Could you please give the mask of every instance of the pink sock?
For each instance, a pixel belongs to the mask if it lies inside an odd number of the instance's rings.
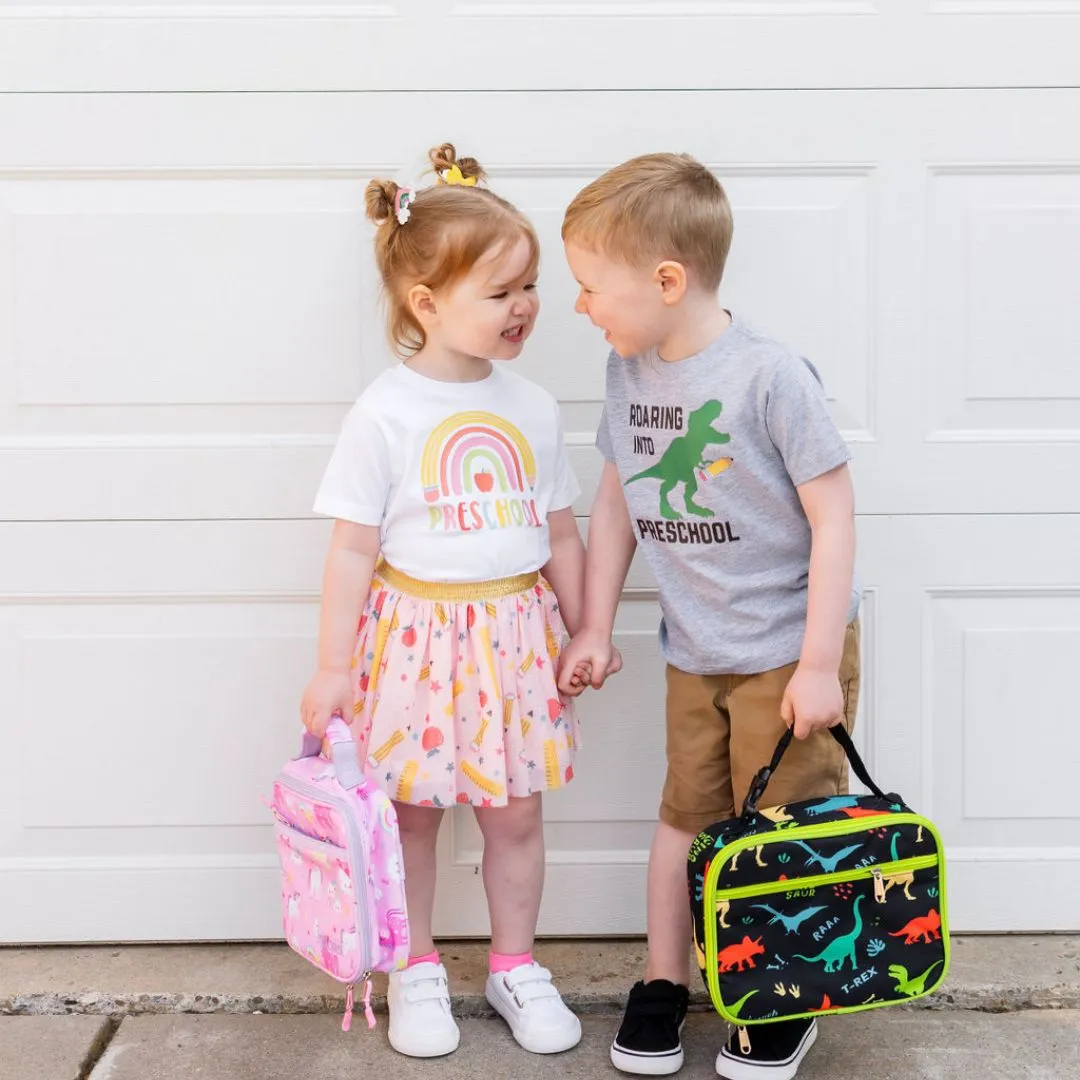
[[[406,968],[410,968],[418,964],[427,963],[439,964],[440,962],[438,950],[436,949],[429,953],[421,956],[409,957]]]
[[[491,952],[489,956],[489,972],[493,974],[508,972],[521,965],[534,963],[533,953],[530,951],[526,953],[514,955]]]

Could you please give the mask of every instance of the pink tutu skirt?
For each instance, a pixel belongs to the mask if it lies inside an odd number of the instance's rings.
[[[571,780],[579,730],[572,705],[556,689],[557,661],[566,633],[552,587],[537,573],[486,582],[454,584],[419,581],[382,562],[376,569],[359,627],[352,664],[355,681],[354,734],[363,771],[397,802],[440,808],[458,804],[504,806],[508,799],[559,788]]]

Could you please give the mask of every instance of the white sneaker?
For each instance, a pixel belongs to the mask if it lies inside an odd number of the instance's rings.
[[[524,1049],[537,1054],[551,1054],[568,1050],[577,1045],[582,1035],[580,1021],[567,1007],[551,981],[551,971],[534,962],[518,966],[508,972],[489,974],[486,985],[486,999],[509,1025],[514,1038]]]
[[[442,964],[426,962],[390,974],[387,997],[389,1014],[389,1042],[396,1051],[409,1057],[426,1058],[448,1055],[458,1048],[460,1032],[451,1012],[447,972]]]

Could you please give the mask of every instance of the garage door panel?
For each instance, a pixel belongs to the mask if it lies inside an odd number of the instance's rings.
[[[1065,589],[1048,596],[1036,590],[994,591],[937,590],[928,598],[931,663],[931,752],[935,762],[932,797],[938,817],[952,829],[957,842],[973,846],[1005,845],[1050,847],[1075,844],[1078,817],[1072,787],[1080,756],[1080,734],[1075,725],[1062,723],[1062,709],[1072,694],[1072,671],[1080,651],[1080,589]]]
[[[1065,900],[1080,893],[1080,815],[1069,795],[1080,760],[1080,744],[1064,716],[1071,715],[1071,681],[1080,627],[1075,551],[1080,550],[1080,515],[863,517],[859,523],[860,570],[879,608],[878,637],[872,660],[877,681],[872,716],[876,778],[938,824],[944,838],[951,871],[950,908],[956,929],[1071,929],[1077,926],[1076,909]]]
[[[942,441],[978,436],[990,442],[1045,438],[1080,439],[1080,333],[1073,320],[1060,317],[1071,306],[1074,283],[1080,279],[1080,172],[1073,168],[987,167],[933,170],[930,175],[927,244],[929,333],[927,352],[930,391],[925,414],[928,436]]]
[[[641,65],[626,62],[626,56],[648,56],[649,79],[654,86],[763,88],[1066,85],[1074,73],[1077,7],[1074,0],[679,0],[527,0],[509,5],[489,0],[393,0],[350,3],[180,3],[173,0],[83,3],[29,4],[16,0],[0,5],[0,91],[282,90],[365,91],[380,89],[560,89],[570,82],[585,89],[638,89]],[[569,74],[565,56],[589,57]]]
[[[348,403],[358,391],[354,360],[360,349],[359,324],[350,317],[356,301],[374,282],[362,280],[358,245],[352,243],[359,215],[352,184],[335,201],[332,181],[323,192],[302,183],[226,181],[177,184],[116,181],[32,184],[36,190],[19,192],[14,224],[15,404],[22,406],[109,406]]]

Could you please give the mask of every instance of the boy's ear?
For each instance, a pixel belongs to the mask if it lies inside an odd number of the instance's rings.
[[[688,281],[685,267],[679,262],[672,260],[665,260],[656,267],[653,276],[654,280],[660,287],[662,301],[666,304],[673,304],[679,302],[686,293]]]

